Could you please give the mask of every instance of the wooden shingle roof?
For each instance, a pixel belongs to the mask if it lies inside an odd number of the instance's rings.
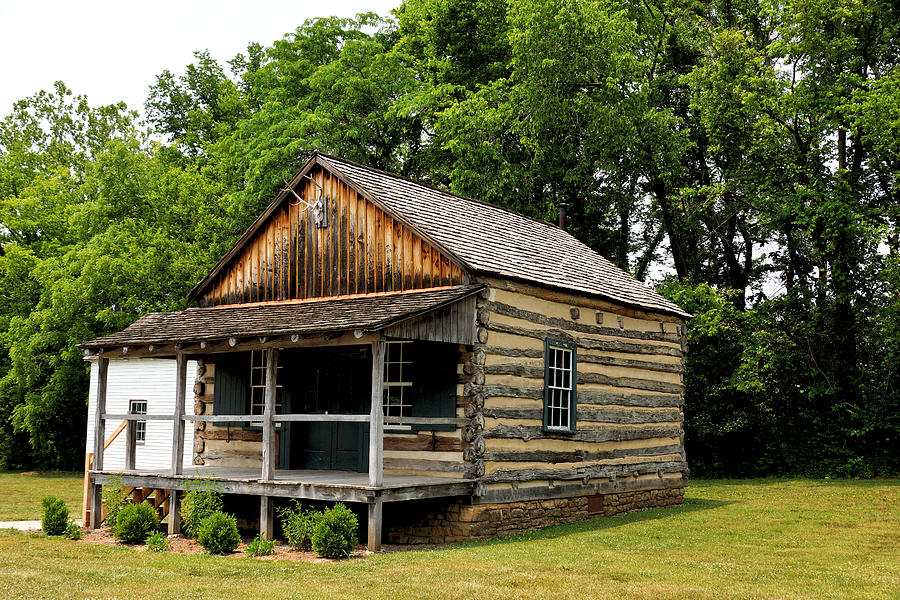
[[[517,279],[563,290],[598,296],[628,306],[685,317],[690,315],[646,285],[640,282],[559,227],[531,219],[495,206],[446,192],[388,173],[335,157],[316,153],[309,163],[317,162],[405,219],[477,273]]]
[[[114,347],[189,343],[261,336],[276,336],[358,330],[374,332],[452,304],[477,293],[484,286],[478,285],[364,296],[253,304],[238,304],[207,308],[190,308],[176,312],[147,314],[122,331],[98,338],[79,345],[82,349],[98,349]]]

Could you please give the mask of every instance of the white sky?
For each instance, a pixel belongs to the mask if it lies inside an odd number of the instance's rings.
[[[194,50],[207,50],[223,64],[252,42],[269,45],[310,18],[336,15],[346,17],[369,11],[384,15],[400,4],[400,0],[330,0],[326,2],[263,0],[248,2],[193,0],[145,2],[94,0],[72,1],[0,0],[0,117],[9,114],[15,101],[29,96],[42,89],[51,90],[54,82],[61,79],[76,94],[86,94],[92,107],[122,101],[143,114],[143,104],[156,75],[166,68],[179,75],[192,60]]]

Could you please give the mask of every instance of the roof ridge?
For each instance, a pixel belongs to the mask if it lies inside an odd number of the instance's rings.
[[[429,184],[417,181],[409,177],[400,175],[348,159],[315,150],[311,156],[312,159],[317,155],[323,157],[327,160],[339,163],[343,162],[374,173],[394,179],[407,182],[445,195],[498,210],[518,218],[524,219],[566,235],[572,240],[590,250],[596,257],[614,266],[633,278],[633,275],[604,256],[576,237],[566,229],[550,222],[540,220],[489,202],[454,193]],[[635,278],[635,281],[654,291],[648,283]]]
[[[474,198],[443,189],[434,185],[416,180],[410,177],[401,175],[362,163],[315,150],[311,156],[321,156],[329,160],[346,163],[375,173],[423,187],[448,196],[499,210],[514,216],[531,221],[537,224],[560,231],[577,240],[570,232],[554,223],[538,219],[509,209],[490,202]]]

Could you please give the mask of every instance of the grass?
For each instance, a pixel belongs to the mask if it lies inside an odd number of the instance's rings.
[[[71,518],[77,518],[81,510],[83,490],[83,473],[57,473],[23,474],[18,472],[0,471],[0,521],[25,520],[41,519],[41,497],[48,495],[55,495],[63,499],[69,508]]]
[[[365,559],[319,564],[199,555],[158,554],[7,531],[0,532],[0,589],[10,598],[135,598],[158,597],[197,598],[473,598],[492,600],[508,598],[675,599],[752,598],[867,598],[896,600],[900,595],[900,481],[830,481],[758,480],[750,481],[696,481],[691,484],[683,507],[598,519],[499,540],[472,543],[444,549],[376,555]]]

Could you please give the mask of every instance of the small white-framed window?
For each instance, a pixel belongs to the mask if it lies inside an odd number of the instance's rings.
[[[383,408],[385,417],[408,417],[412,415],[412,354],[412,341],[390,341],[386,343],[385,354],[383,386]]]
[[[265,350],[251,350],[250,373],[250,415],[263,415],[265,407],[265,390],[266,384],[267,354]],[[277,392],[283,387],[277,382],[280,378],[280,373],[276,373],[276,413],[281,413],[281,394]],[[279,371],[282,369],[282,365],[277,365],[275,370]]]
[[[545,383],[544,406],[544,429],[553,432],[575,432],[575,427],[577,364],[576,346],[569,342],[551,339],[547,339],[545,346]]]
[[[136,444],[144,444],[146,440],[146,421],[141,420],[133,422],[133,439]],[[129,413],[147,415],[147,400],[130,400]]]

